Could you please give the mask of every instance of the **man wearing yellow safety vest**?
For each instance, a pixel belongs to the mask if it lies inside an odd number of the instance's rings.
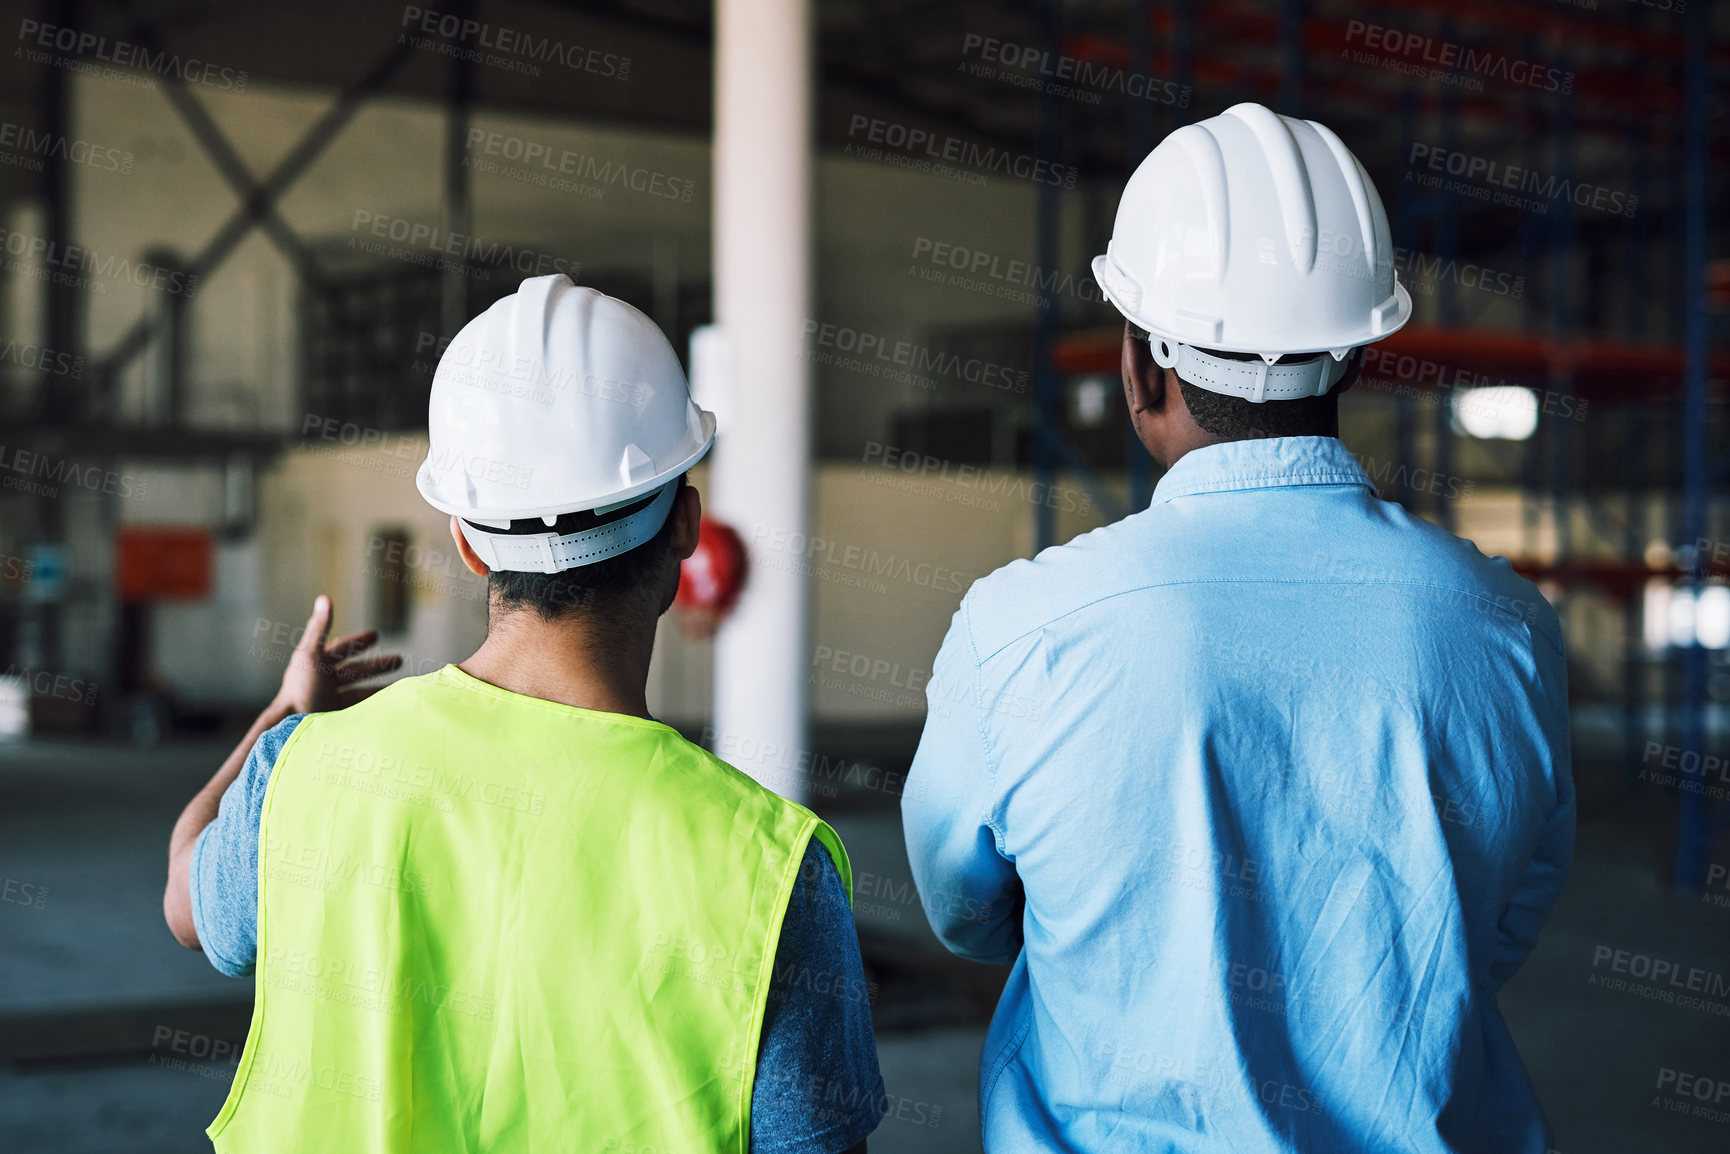
[[[219,1152],[619,1152],[623,1154],[859,1150],[886,1109],[850,903],[849,861],[832,829],[651,718],[644,693],[655,629],[697,540],[700,500],[684,476],[713,443],[715,418],[693,405],[676,355],[658,328],[631,306],[555,275],[530,279],[463,328],[442,357],[432,385],[429,454],[416,479],[423,497],[446,514],[463,561],[489,583],[489,637],[468,660],[365,696],[354,684],[397,667],[397,658],[358,657],[378,640],[372,631],[329,642],[330,601],[319,597],[276,700],[183,814],[172,835],[165,915],[177,938],[233,976],[257,970],[253,1021],[228,1100],[208,1132]]]
[[[974,583],[934,664],[928,719],[902,800],[910,863],[936,933],[958,954],[1013,965],[983,1051],[981,1096],[985,1150],[1257,1154],[1361,1151],[1543,1153],[1549,1144],[1543,1116],[1495,997],[1533,947],[1567,874],[1575,825],[1562,634],[1550,605],[1508,565],[1380,497],[1339,436],[1337,397],[1355,378],[1360,349],[1399,330],[1413,309],[1396,276],[1385,209],[1361,164],[1327,127],[1246,103],[1170,134],[1131,176],[1095,278],[1125,321],[1120,364],[1129,417],[1144,447],[1167,468],[1148,508]]]

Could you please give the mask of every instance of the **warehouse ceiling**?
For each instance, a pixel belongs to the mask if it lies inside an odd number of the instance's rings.
[[[1680,252],[1680,186],[1662,175],[1681,170],[1683,21],[1651,4],[1413,0],[1379,5],[1328,0],[1072,0],[1067,5],[1026,0],[814,0],[818,142],[827,152],[876,147],[897,164],[935,159],[980,172],[1026,176],[1035,162],[1087,178],[1089,231],[1102,231],[1111,193],[1135,161],[1171,128],[1252,99],[1323,120],[1349,141],[1389,199],[1397,233],[1416,251],[1533,264],[1540,249],[1581,246],[1586,324],[1602,324],[1602,291],[1628,237]],[[54,92],[77,70],[151,58],[199,62],[254,85],[291,85],[334,96],[333,114],[300,145],[312,156],[341,129],[341,110],[372,98],[451,102],[571,121],[705,138],[712,126],[712,5],[684,0],[303,0],[288,4],[184,0],[0,0],[0,27],[13,28],[14,49],[0,73],[0,115],[14,124],[42,123]],[[1638,232],[1613,212],[1526,212],[1459,196],[1410,194],[1415,146],[1536,167],[1639,199]],[[235,234],[272,226],[273,176],[225,170],[240,199]],[[231,86],[161,84],[194,131]],[[1534,277],[1523,303],[1527,329],[1542,327],[1566,302],[1564,294]],[[149,338],[142,318],[99,367],[127,364]],[[1730,64],[1730,7],[1719,5],[1712,57],[1720,73]],[[31,186],[41,180],[19,167],[0,167],[0,203]],[[1453,62],[1437,74],[1413,76],[1433,58]],[[1566,77],[1556,92],[1521,76]],[[37,52],[44,32],[63,49]],[[200,139],[217,153],[223,144],[208,130]]]
[[[1562,116],[1582,135],[1602,134],[1623,148],[1632,134],[1646,133],[1659,153],[1671,149],[1680,107],[1681,22],[1643,5],[1509,5],[1486,0],[1415,0],[1382,6],[1320,2],[1131,3],[1120,0],[1047,8],[1024,0],[817,0],[820,141],[838,148],[892,124],[978,149],[1038,150],[1043,114],[1048,156],[1092,174],[1118,175],[1132,155],[1178,124],[1249,98],[1326,117],[1358,140],[1396,146],[1401,116],[1426,116],[1448,101],[1462,132],[1491,146],[1514,146]],[[71,27],[105,44],[142,43],[277,82],[343,90],[365,76],[408,35],[424,39],[390,74],[383,91],[442,100],[453,82],[448,47],[476,39],[443,40],[423,28],[469,12],[493,40],[524,32],[603,62],[579,69],[514,60],[473,69],[474,97],[480,103],[652,129],[706,133],[711,123],[711,5],[683,0],[571,0],[564,2],[426,0],[422,5],[305,0],[289,5],[177,0],[9,0],[5,26],[21,31],[29,19]],[[1423,84],[1422,106],[1400,109],[1399,94],[1412,88],[1407,68],[1450,47],[1498,55],[1480,84]],[[14,120],[29,113],[42,69],[14,52],[0,78],[0,97]],[[1578,76],[1567,98],[1507,79],[1508,63],[1532,62]],[[607,60],[628,60],[629,83],[620,83]],[[1377,23],[1402,35],[1403,42],[1377,38]],[[1040,84],[1057,85],[1042,114]],[[1132,27],[1135,14],[1145,21],[1140,46]]]

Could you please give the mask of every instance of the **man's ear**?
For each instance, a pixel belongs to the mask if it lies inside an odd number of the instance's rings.
[[[1120,360],[1126,401],[1133,416],[1161,409],[1166,399],[1166,372],[1153,360],[1149,342],[1131,336],[1126,325]]]
[[[450,517],[450,530],[460,557],[470,571],[483,578],[489,575],[489,567],[478,556],[462,532],[459,519],[455,514]]]
[[[693,484],[686,483],[677,494],[670,516],[672,523],[671,542],[674,556],[681,561],[693,555],[698,543],[701,515],[701,499],[698,491]]]

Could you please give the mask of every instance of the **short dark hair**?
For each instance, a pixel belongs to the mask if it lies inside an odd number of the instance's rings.
[[[489,594],[504,609],[531,609],[545,621],[610,608],[642,593],[664,564],[671,546],[672,512],[650,541],[604,560],[552,574],[494,570],[488,576]],[[591,511],[562,514],[551,528],[538,518],[513,521],[509,529],[488,531],[516,535],[569,534],[620,520],[643,508],[659,494],[658,489],[635,503],[599,516]],[[681,474],[675,496],[687,486],[687,478]]]
[[[1295,436],[1331,435],[1337,426],[1339,394],[1351,385],[1350,372],[1322,396],[1259,402],[1206,390],[1178,377],[1180,391],[1188,411],[1199,427],[1209,434],[1232,440]],[[1259,359],[1259,355],[1207,349],[1197,349],[1225,359],[1248,361]],[[1274,363],[1283,364],[1311,359],[1313,352],[1283,355]],[[1130,324],[1130,335],[1144,342],[1149,341],[1149,334]]]

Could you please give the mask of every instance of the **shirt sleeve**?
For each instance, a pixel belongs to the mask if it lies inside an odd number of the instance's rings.
[[[1535,945],[1540,930],[1549,917],[1562,888],[1571,862],[1575,830],[1575,805],[1571,795],[1549,818],[1532,857],[1499,922],[1496,951],[1488,973],[1492,987],[1497,990],[1515,975]]]
[[[253,973],[257,943],[258,858],[263,807],[269,776],[284,745],[305,715],[292,715],[259,737],[236,778],[224,792],[216,818],[199,834],[192,856],[189,881],[193,921],[202,948],[212,965],[226,976],[241,977]]]
[[[877,1126],[887,1108],[870,1017],[877,984],[866,981],[850,904],[826,849],[814,838],[807,847],[783,922],[767,999],[751,1105],[750,1154],[838,1154],[866,1138]]]
[[[1535,945],[1539,932],[1549,917],[1565,883],[1571,863],[1575,839],[1576,805],[1569,740],[1565,662],[1559,649],[1540,665],[1543,691],[1540,708],[1551,764],[1548,776],[1553,790],[1553,802],[1530,858],[1499,919],[1496,949],[1489,970],[1490,987],[1497,990],[1515,975]]]
[[[975,960],[1011,964],[1021,950],[1023,891],[1013,863],[1002,851],[1000,839],[991,819],[992,779],[982,724],[978,673],[964,599],[937,656],[928,688],[927,718],[902,797],[903,826],[912,873],[933,932],[951,952]]]

